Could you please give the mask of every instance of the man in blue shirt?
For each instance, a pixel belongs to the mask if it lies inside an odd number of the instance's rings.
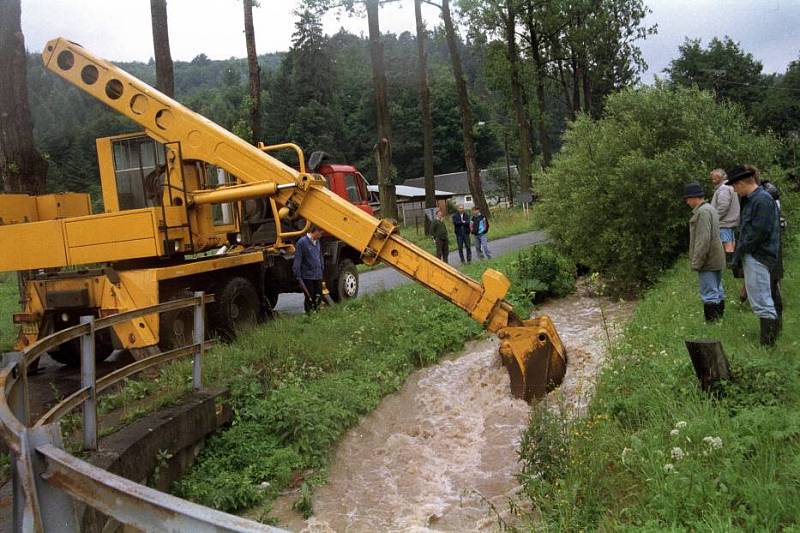
[[[760,320],[760,341],[762,345],[770,346],[774,345],[780,326],[774,302],[771,293],[771,271],[777,266],[780,243],[779,212],[776,204],[771,195],[758,185],[758,170],[749,164],[729,170],[727,185],[732,185],[741,200],[741,206],[739,234],[733,258],[733,265],[742,264],[744,272],[745,284],[751,308]]]
[[[465,263],[465,256],[464,252],[466,251],[466,262],[470,264],[471,260],[470,225],[471,220],[469,214],[465,212],[463,204],[458,204],[457,212],[452,215],[452,221],[456,238],[461,263]]]
[[[322,300],[323,260],[320,239],[323,233],[321,229],[312,225],[307,234],[299,239],[295,244],[295,253],[293,263],[293,272],[303,290],[305,297],[304,306],[306,313],[317,310]]]
[[[486,258],[491,259],[491,255],[488,248],[488,236],[489,224],[488,220],[481,212],[478,206],[474,206],[473,209],[473,214],[470,225],[472,234],[475,235],[476,245],[476,251],[479,258],[480,259]]]

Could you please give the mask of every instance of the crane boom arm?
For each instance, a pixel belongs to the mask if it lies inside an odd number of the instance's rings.
[[[388,220],[378,220],[328,190],[321,177],[299,172],[258,149],[235,135],[163,94],[112,64],[94,55],[79,45],[63,38],[48,41],[42,54],[45,67],[146,129],[148,135],[163,143],[179,143],[182,159],[204,161],[224,169],[245,184],[253,184],[259,195],[265,194],[265,184],[275,184],[269,191],[277,202],[359,251],[365,263],[385,262],[463,309],[492,332],[506,331],[506,352],[515,351],[512,328],[524,328],[525,324],[514,315],[509,304],[503,299],[511,283],[501,272],[487,269],[479,283],[399,236],[395,224]],[[563,347],[554,328],[550,326],[546,340],[555,347],[563,360]],[[515,355],[523,383],[527,355]]]

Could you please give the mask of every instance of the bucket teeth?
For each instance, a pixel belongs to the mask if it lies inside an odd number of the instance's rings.
[[[522,325],[505,327],[498,332],[498,336],[502,339],[499,350],[502,360],[510,375],[512,395],[528,402],[542,397],[562,383],[566,370],[566,351],[551,319],[546,315],[529,320],[522,321]]]

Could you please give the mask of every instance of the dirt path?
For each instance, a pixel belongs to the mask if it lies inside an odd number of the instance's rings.
[[[272,511],[282,526],[294,531],[484,531],[498,529],[499,519],[510,521],[508,501],[519,488],[514,475],[518,472],[517,451],[520,433],[527,426],[529,405],[510,397],[508,377],[497,356],[497,342],[494,338],[471,343],[461,355],[415,373],[400,392],[391,396],[344,437],[337,450],[326,486],[316,488],[313,500],[314,515],[308,522],[290,508],[299,495],[287,494],[276,501]],[[555,321],[570,358],[564,385],[553,394],[578,414],[585,409],[598,371],[604,361],[608,339],[614,336],[633,308],[633,304],[577,295],[542,305],[536,313],[550,315]]]

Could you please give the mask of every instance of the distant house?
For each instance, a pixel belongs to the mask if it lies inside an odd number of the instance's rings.
[[[497,205],[508,205],[508,172],[510,169],[512,185],[512,193],[516,197],[519,191],[518,180],[518,172],[515,164],[508,168],[504,166],[481,170],[481,181],[487,202],[490,206]],[[436,175],[434,177],[436,189],[440,189],[452,192],[452,202],[456,205],[462,204],[468,209],[474,206],[474,201],[470,191],[466,171]],[[424,188],[424,177],[407,179],[402,185],[414,187]]]
[[[400,221],[405,225],[415,223],[415,217],[421,220],[424,216],[425,188],[402,185],[395,185],[395,191]],[[447,202],[455,195],[451,192],[436,189],[435,194],[437,206],[446,213],[447,209]],[[379,205],[379,187],[376,185],[369,185],[368,188],[371,198],[370,203],[375,207]]]

